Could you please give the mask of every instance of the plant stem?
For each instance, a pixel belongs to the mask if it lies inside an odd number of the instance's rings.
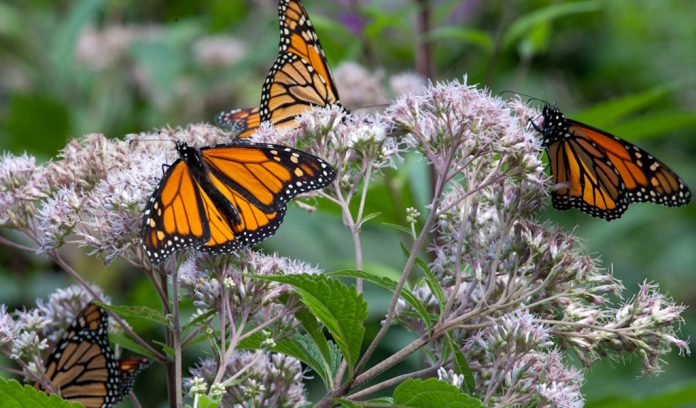
[[[409,378],[426,377],[434,375],[442,365],[437,365],[428,368],[413,372],[394,377],[349,395],[348,399],[355,400],[364,397],[389,387],[396,385]]]
[[[430,31],[430,23],[431,7],[430,0],[415,0],[419,7],[416,18],[417,42],[415,53],[415,58],[416,72],[428,79],[432,79],[434,74],[432,59],[432,42],[426,38]]]
[[[183,408],[183,383],[182,352],[181,335],[179,306],[178,283],[178,266],[172,270],[172,294],[171,299],[172,303],[173,331],[174,358],[175,392],[175,403],[177,408]]]
[[[394,293],[384,322],[381,328],[356,366],[355,373],[359,374],[370,358],[386,334],[392,322],[401,292],[412,270],[413,270],[418,253],[430,232],[435,220],[443,187],[443,176],[440,172],[436,181],[433,199],[429,215],[418,237],[414,243],[412,249]]]

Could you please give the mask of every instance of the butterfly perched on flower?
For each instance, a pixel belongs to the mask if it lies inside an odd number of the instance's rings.
[[[305,9],[299,0],[279,0],[279,15],[280,35],[279,54],[269,72],[263,85],[260,105],[259,109],[252,108],[238,109],[218,114],[215,121],[219,126],[229,129],[242,137],[250,137],[262,122],[269,122],[278,127],[295,126],[295,117],[315,106],[340,105],[339,96],[318,37]]]
[[[54,389],[66,400],[80,403],[87,408],[108,408],[117,404],[131,391],[136,376],[151,364],[146,358],[130,358],[116,360],[108,341],[108,316],[105,310],[97,304],[89,303],[79,314],[47,358],[45,365],[45,375]]]
[[[321,188],[332,182],[336,175],[334,169],[323,160],[310,154],[286,146],[249,143],[240,140],[232,143],[205,147],[199,149],[188,146],[185,142],[177,142],[176,147],[180,158],[169,167],[146,206],[142,229],[142,237],[145,251],[152,263],[158,264],[177,249],[188,247],[215,254],[231,252],[243,246],[258,242],[272,235],[283,220],[287,202],[297,194]]]
[[[532,122],[533,127],[543,135],[543,143],[548,155],[551,172],[556,188],[551,194],[553,206],[560,210],[576,208],[595,217],[611,220],[621,217],[631,202],[652,202],[673,207],[687,205],[691,199],[691,193],[683,180],[672,170],[645,150],[606,132],[565,117],[556,106],[546,104],[542,110],[543,122],[541,127]]]

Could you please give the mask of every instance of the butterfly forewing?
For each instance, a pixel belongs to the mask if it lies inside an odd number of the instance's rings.
[[[302,151],[281,145],[240,143],[238,144],[213,146],[201,149],[202,156],[211,169],[220,176],[220,180],[250,200],[266,207],[271,211],[278,208],[278,204],[286,202],[297,194],[321,188],[332,182],[335,177],[335,173],[332,167],[322,159]]]
[[[625,187],[629,201],[638,202],[653,202],[669,206],[680,206],[690,203],[691,193],[683,180],[673,171],[663,163],[649,153],[637,146],[607,133],[575,121],[569,120],[571,131],[584,133],[598,144],[617,170]]]
[[[208,225],[204,218],[202,200],[198,192],[199,187],[189,168],[184,160],[178,159],[168,170],[163,177],[158,187],[151,197],[145,211],[142,232],[143,241],[147,255],[155,263],[159,263],[176,249],[182,247],[196,246],[208,241],[209,233]]]

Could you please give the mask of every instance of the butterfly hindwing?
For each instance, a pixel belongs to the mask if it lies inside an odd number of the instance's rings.
[[[593,216],[611,220],[620,217],[631,202],[653,202],[669,206],[679,206],[687,204],[692,199],[689,189],[680,177],[660,161],[641,148],[608,133],[565,117],[555,106],[546,105],[543,110],[544,123],[542,128],[537,128],[544,136],[543,142],[548,154],[552,176],[556,185],[551,194],[554,207],[561,210],[576,208]]]
[[[556,186],[551,193],[552,203],[555,208],[562,210],[577,208],[594,216],[617,217],[625,211],[627,205],[624,194],[618,187],[619,177],[613,166],[592,143],[585,140],[580,141],[569,139],[550,144],[547,149],[551,169]]]
[[[260,117],[259,108],[242,108],[220,112],[215,118],[215,123],[220,127],[230,131],[240,138],[249,138],[259,127],[261,122]]]

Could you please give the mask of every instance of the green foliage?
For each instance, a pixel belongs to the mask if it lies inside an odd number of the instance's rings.
[[[448,342],[453,354],[453,366],[455,373],[460,374],[464,376],[464,381],[463,386],[465,387],[465,391],[469,393],[473,392],[475,388],[475,382],[472,371],[467,362],[466,358],[459,347],[452,339],[449,335],[448,338]]]
[[[3,147],[18,152],[28,145],[35,146],[34,151],[49,156],[55,155],[60,148],[65,144],[71,128],[70,115],[66,106],[62,103],[48,96],[27,94],[17,94],[11,99],[7,116],[7,130],[10,138],[2,143]]]
[[[358,359],[365,330],[363,322],[367,316],[367,304],[364,300],[362,294],[357,293],[354,287],[349,287],[339,281],[321,275],[299,274],[297,275],[275,276],[265,276],[253,275],[254,278],[284,283],[292,286],[296,291],[305,305],[327,329],[343,354],[351,369]]]
[[[362,279],[387,289],[393,293],[397,286],[397,282],[385,277],[380,277],[366,271],[346,270],[342,270],[326,274],[329,276],[344,277],[351,278]],[[408,288],[403,288],[400,295],[416,312],[428,329],[430,329],[432,325],[432,321],[436,318],[430,315],[423,305]]]
[[[78,408],[83,405],[68,402],[53,394],[49,395],[34,388],[28,385],[22,385],[14,380],[0,379],[0,405],[4,408],[32,408],[36,407],[49,408]]]
[[[194,398],[196,398],[196,408],[217,408],[221,406],[222,402],[222,398],[214,398],[210,396],[206,395],[198,395]],[[188,408],[192,408],[192,406],[187,404],[186,407]]]
[[[394,405],[403,407],[424,408],[468,408],[483,407],[481,401],[463,393],[453,385],[432,378],[424,380],[416,379],[409,379],[400,384],[394,391],[393,399]]]
[[[693,406],[696,402],[696,383],[691,383],[677,387],[671,387],[663,392],[644,397],[625,396],[627,395],[608,397],[600,400],[590,401],[586,404],[586,408],[671,408]]]
[[[155,357],[145,348],[125,335],[113,333],[109,333],[109,341],[133,352],[151,358]]]
[[[47,156],[56,153],[68,137],[96,131],[119,137],[128,132],[189,122],[209,121],[217,110],[257,103],[263,76],[277,54],[276,10],[266,2],[202,1],[177,0],[145,4],[97,0],[66,2],[32,0],[0,3],[0,145],[17,153],[25,150]],[[434,2],[432,30],[423,37],[432,41],[438,81],[468,76],[470,83],[480,83],[496,92],[507,88],[559,103],[568,115],[631,141],[646,140],[646,148],[683,175],[691,186],[696,185],[694,162],[695,141],[693,68],[696,64],[694,4],[689,2],[616,1],[561,1],[477,2],[472,6],[457,0]],[[571,211],[562,213],[548,209],[542,216],[574,229],[593,252],[599,252],[628,286],[646,279],[657,281],[683,303],[692,304],[696,212],[693,206],[674,210],[646,204],[633,206],[621,220],[605,223]],[[336,1],[305,0],[333,69],[343,60],[356,60],[374,71],[384,69],[387,78],[394,73],[413,70],[416,10],[414,2],[384,1],[361,4],[358,14],[366,21],[361,34],[355,36],[345,23],[347,7]],[[397,244],[409,230],[396,231],[385,224],[402,225],[405,207],[423,208],[431,196],[427,164],[407,156],[406,162],[369,190],[366,212],[381,215],[363,227],[364,248],[369,258],[376,254],[382,266],[398,270],[403,260],[382,248]],[[263,245],[282,254],[317,262],[329,269],[345,268],[353,259],[337,213],[322,212],[308,216],[292,207],[280,231]],[[166,39],[140,40],[127,49],[124,58],[102,71],[91,70],[75,58],[78,38],[84,27],[135,26],[152,23],[164,32]],[[33,297],[70,283],[62,274],[45,275],[48,265],[31,257],[19,257],[8,250],[2,255],[8,266],[0,272],[2,303],[30,303]],[[590,400],[610,384],[610,391],[633,395],[635,390],[654,389],[696,376],[692,357],[681,364],[670,363],[669,373],[659,378],[637,379],[635,366],[591,370],[584,390]],[[242,62],[214,69],[203,67],[192,52],[194,42],[212,34],[232,35],[248,46]],[[112,282],[103,288],[116,299],[127,300],[138,283],[124,278],[123,264],[106,268],[88,258],[80,259],[94,281]],[[388,302],[390,292],[379,290],[364,294],[374,318],[365,322],[369,339],[385,313],[378,307]],[[332,347],[317,321],[300,320],[319,351],[322,362],[329,361]],[[159,335],[162,321],[139,318],[137,330]],[[377,353],[387,353],[404,340],[389,335]],[[127,338],[115,336],[115,342],[139,354],[148,354]],[[135,385],[149,390],[162,379],[140,377]],[[250,348],[259,347],[264,338],[260,333],[242,343]],[[159,406],[159,396],[149,392],[143,406]],[[438,285],[423,269],[425,280],[436,295]],[[691,333],[694,317],[692,309],[684,329]],[[407,361],[405,369],[418,369]]]
[[[533,10],[521,16],[514,21],[507,30],[503,38],[503,43],[507,48],[513,44],[526,34],[532,31],[540,25],[548,24],[554,20],[560,18],[579,14],[599,11],[602,6],[600,2],[596,1],[580,1],[576,2],[553,4],[543,8]]]
[[[313,369],[319,375],[327,389],[332,389],[334,376],[341,361],[341,353],[337,346],[331,341],[327,342],[328,350],[328,359],[323,355],[313,338],[305,334],[296,336],[292,338],[279,341],[276,346],[271,347],[271,350],[295,357]]]
[[[167,327],[171,327],[171,323],[160,311],[144,306],[123,306],[111,305],[99,302],[99,305],[118,314],[121,318],[130,318],[141,319],[155,323]]]

